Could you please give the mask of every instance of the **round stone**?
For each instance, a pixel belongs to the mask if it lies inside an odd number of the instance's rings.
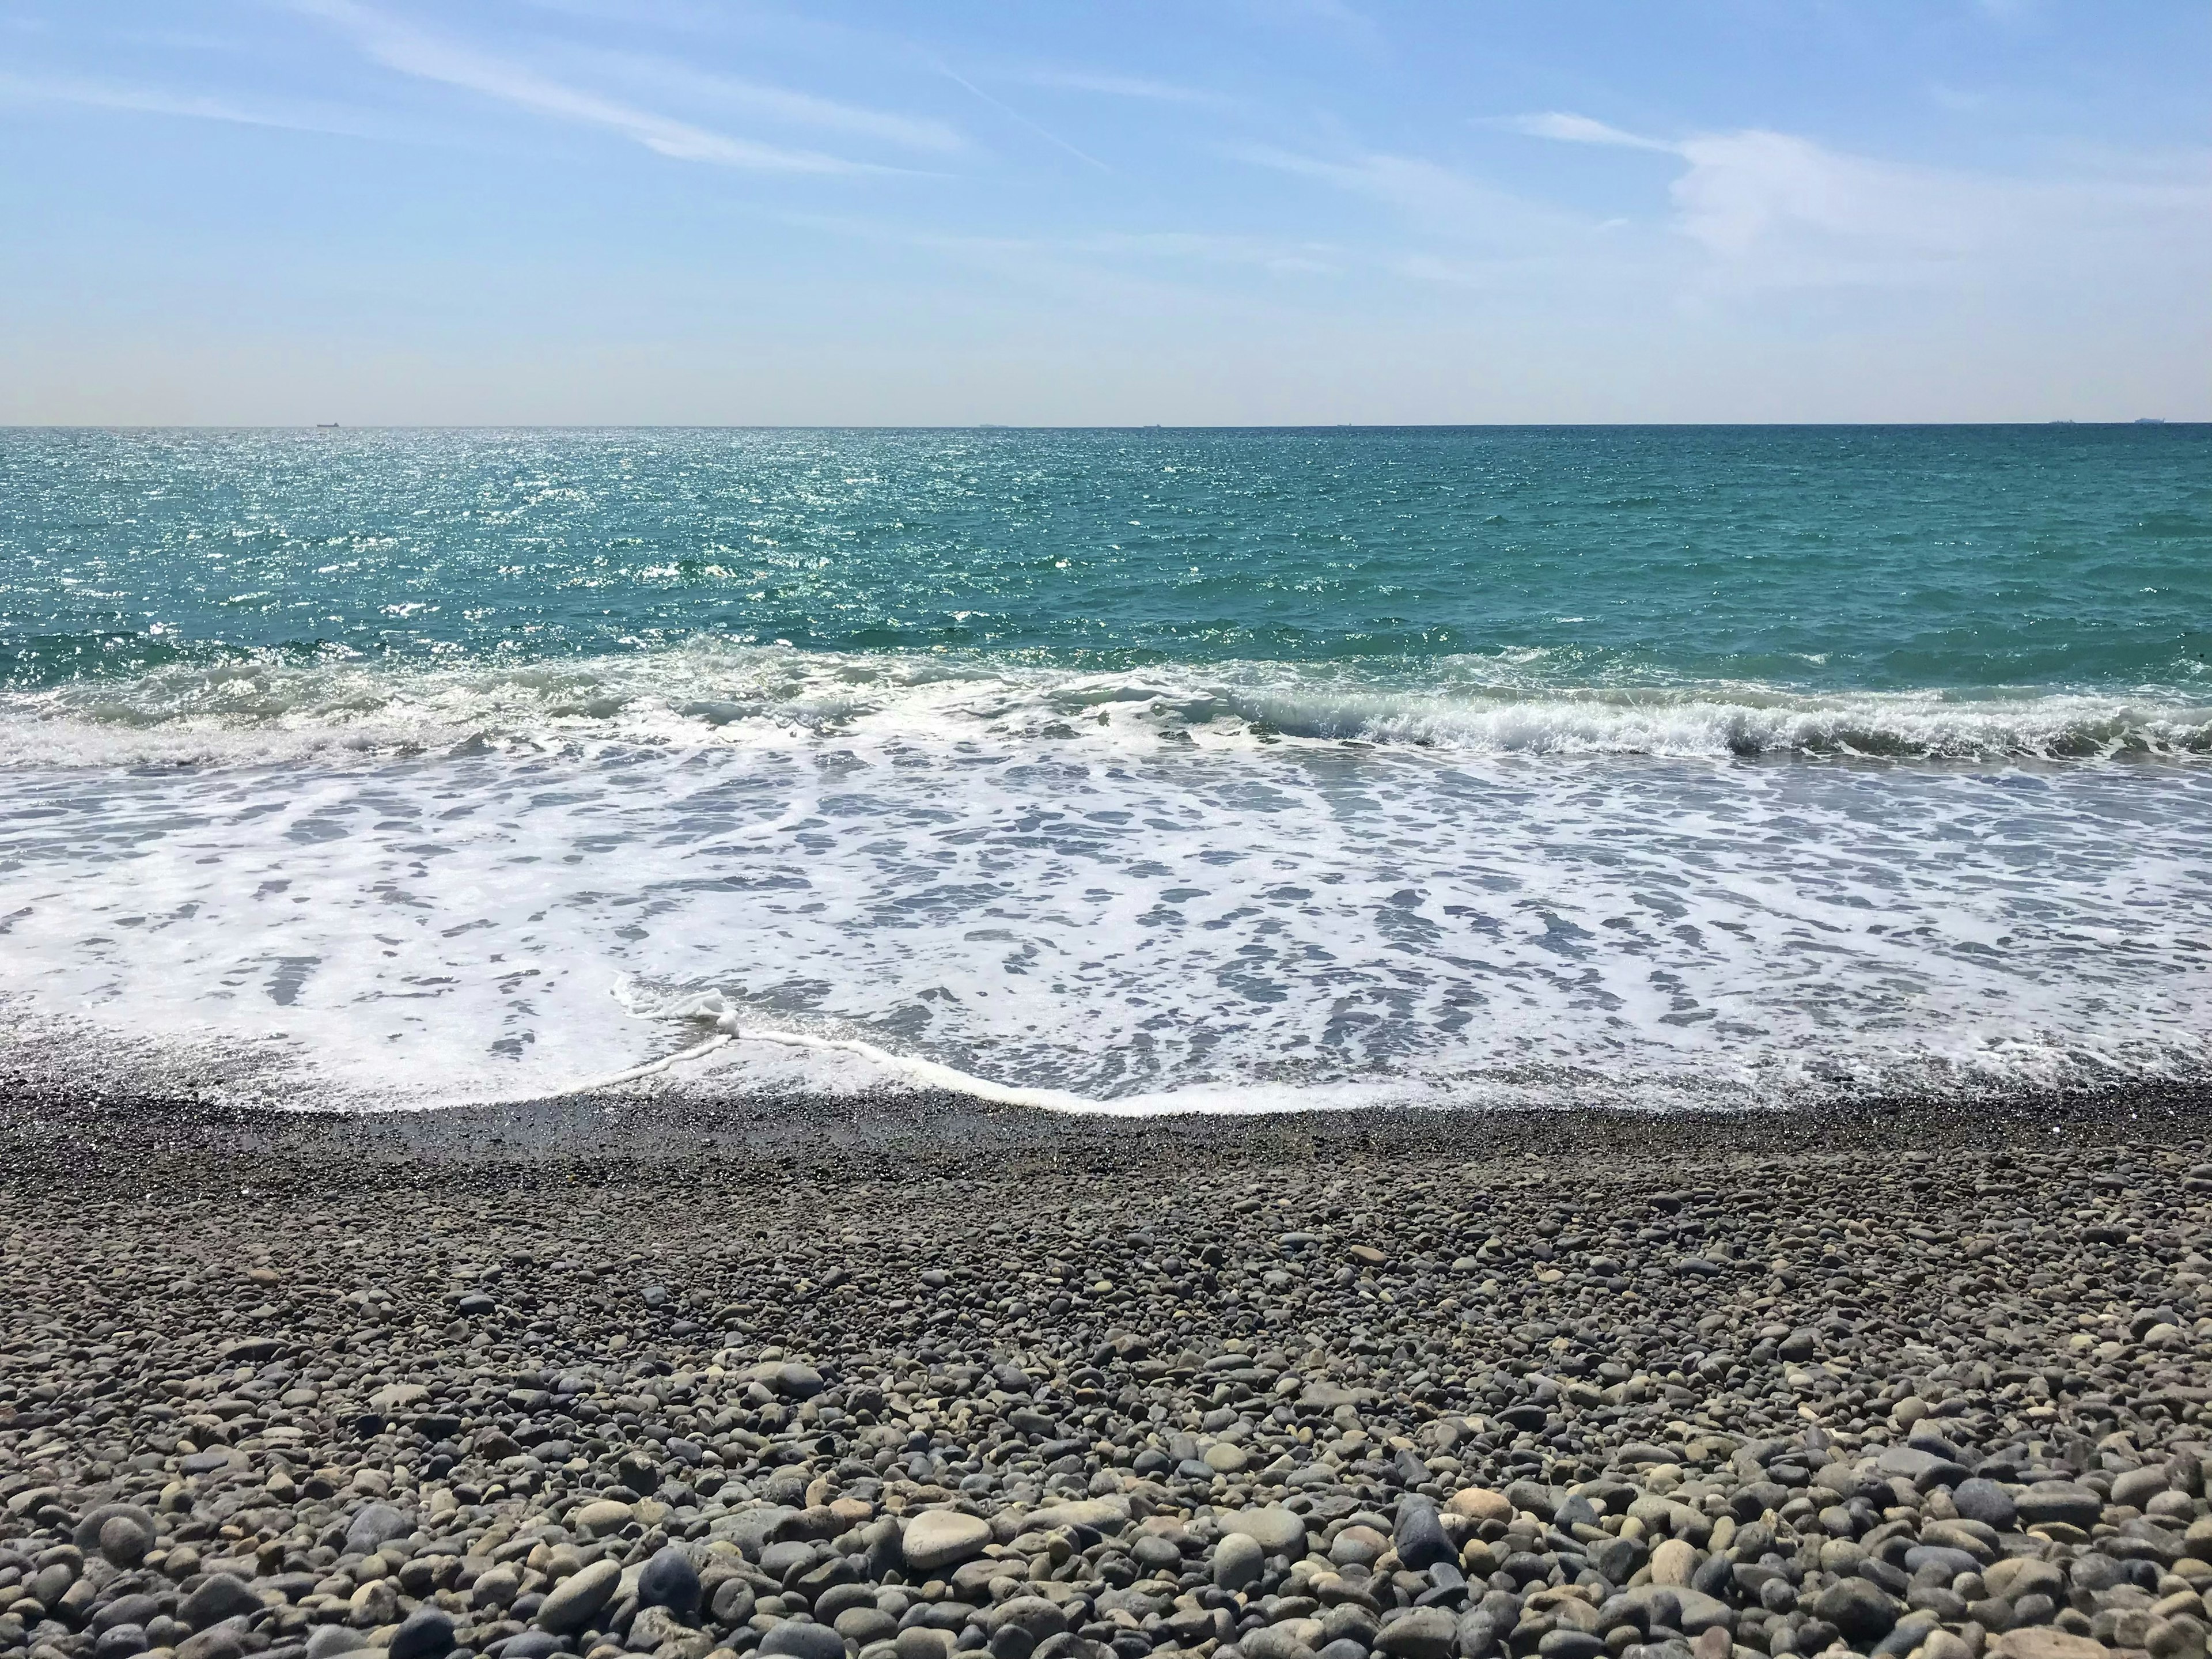
[[[1223,1590],[1235,1594],[1259,1583],[1264,1570],[1265,1551],[1260,1540],[1248,1534],[1234,1533],[1224,1536],[1213,1552],[1211,1571],[1214,1584]]]
[[[152,1547],[153,1532],[132,1516],[119,1514],[110,1516],[99,1529],[98,1543],[100,1552],[112,1564],[126,1570],[137,1567]]]
[[[687,1619],[696,1614],[701,1601],[702,1585],[697,1571],[684,1550],[670,1545],[655,1553],[641,1570],[637,1584],[637,1595],[641,1604],[662,1606]]]
[[[388,1650],[390,1659],[441,1659],[453,1648],[456,1626],[451,1615],[434,1606],[426,1605],[410,1615],[392,1634]]]

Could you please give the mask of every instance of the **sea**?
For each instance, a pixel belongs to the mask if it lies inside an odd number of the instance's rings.
[[[2207,1078],[2212,1060],[2212,426],[1011,430],[34,430],[0,431],[0,1060],[210,1100],[367,1109],[520,1101],[620,1085],[773,1100],[939,1087],[1066,1110],[1222,1112],[1352,1106],[1680,1109],[2017,1097]]]

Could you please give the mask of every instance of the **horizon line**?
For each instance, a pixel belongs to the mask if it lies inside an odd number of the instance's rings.
[[[317,431],[395,432],[535,431],[544,432],[648,431],[812,432],[1257,432],[1820,428],[1852,429],[2087,427],[2108,428],[2212,426],[2212,417],[2117,416],[1861,420],[1775,419],[1699,420],[1213,422],[0,422],[0,432],[156,432]]]

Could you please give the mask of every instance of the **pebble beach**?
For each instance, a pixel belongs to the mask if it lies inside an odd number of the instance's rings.
[[[2212,1171],[2195,1095],[2142,1091],[1990,1107],[1716,1115],[1357,1113],[1115,1121],[985,1109],[951,1097],[708,1103],[650,1095],[408,1115],[243,1113],[15,1079],[0,1109],[8,1319],[0,1331],[0,1659],[323,1659],[362,1649],[396,1659],[710,1659],[757,1653],[803,1659],[1745,1659],[1794,1655],[2199,1659],[2209,1620]]]

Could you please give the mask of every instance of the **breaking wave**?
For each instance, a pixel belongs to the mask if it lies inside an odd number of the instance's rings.
[[[1901,761],[2197,759],[2212,756],[2212,701],[2155,687],[2135,692],[2035,688],[1823,694],[1748,682],[1566,685],[1537,653],[1445,658],[1412,668],[1257,662],[1091,670],[932,653],[841,653],[697,643],[660,651],[531,663],[389,665],[253,659],[0,694],[0,765],[253,764],[313,757],[431,754],[478,748],[570,752],[611,745],[660,749],[755,745],[830,737],[919,740],[969,737],[1210,746],[1285,740],[1411,745],[1479,755],[1871,757]]]

